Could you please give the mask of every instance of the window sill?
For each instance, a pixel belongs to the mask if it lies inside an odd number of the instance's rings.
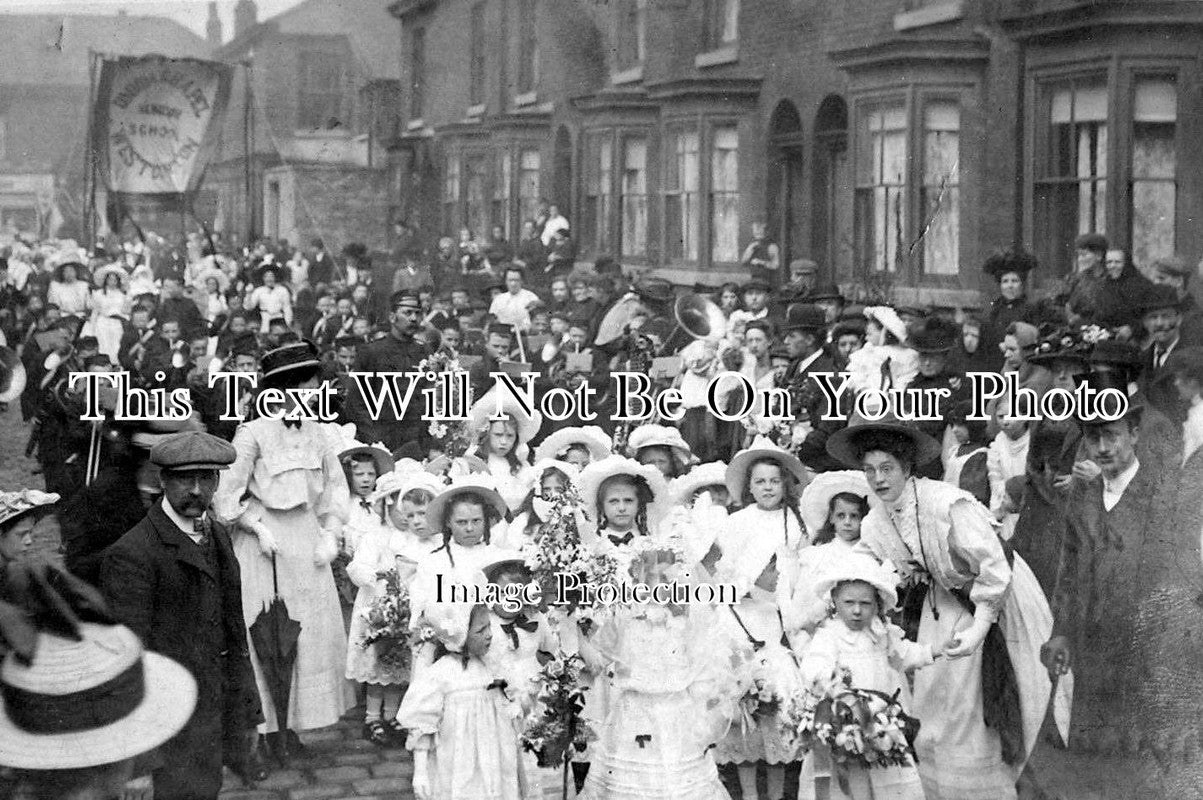
[[[537,92],[532,91],[525,93],[519,94],[514,97],[514,103],[516,107],[524,107],[534,105],[538,102]]]
[[[738,62],[738,47],[735,43],[707,52],[698,54],[695,58],[695,67],[699,68],[703,68],[733,63]]]
[[[896,14],[894,18],[894,30],[901,31],[947,22],[959,20],[964,16],[964,0],[951,0],[937,5],[927,6]]]
[[[406,131],[415,131],[423,129],[425,125],[424,119],[418,118],[409,122],[406,126]]]
[[[611,73],[610,79],[612,85],[624,85],[639,82],[643,80],[643,65],[640,64],[633,67],[617,72]]]
[[[466,116],[470,120],[479,120],[485,114],[485,103],[473,105],[468,107]]]

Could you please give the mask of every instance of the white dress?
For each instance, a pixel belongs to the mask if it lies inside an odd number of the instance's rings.
[[[301,624],[287,723],[291,730],[307,730],[332,725],[355,703],[351,687],[345,680],[346,637],[341,607],[330,565],[315,565],[315,551],[322,542],[321,519],[329,516],[345,521],[349,496],[345,477],[337,456],[342,446],[339,429],[331,424],[305,422],[298,428],[286,427],[282,421],[263,418],[239,425],[233,441],[238,456],[230,469],[224,472],[212,505],[219,519],[227,524],[259,518],[275,537],[281,550],[274,556],[280,596],[286,603],[290,617]],[[273,599],[273,560],[262,554],[254,534],[238,531],[233,542],[241,571],[243,610],[248,627]],[[278,730],[275,709],[252,642],[248,642],[268,732]]]
[[[97,289],[92,292],[91,299],[92,314],[91,321],[91,330],[98,340],[99,352],[107,355],[117,364],[120,346],[124,331],[123,319],[128,318],[129,310],[129,300],[126,294],[116,289]]]
[[[347,574],[359,588],[352,611],[346,665],[346,677],[352,681],[384,685],[402,685],[409,679],[409,670],[389,668],[379,662],[377,648],[373,645],[364,646],[364,641],[367,631],[367,613],[375,601],[384,594],[384,581],[377,579],[378,573],[398,568],[398,558],[405,558],[413,550],[412,541],[417,539],[407,532],[398,530],[392,526],[378,523],[375,528],[364,530],[353,559],[347,567]],[[402,579],[407,582],[412,580],[416,563],[411,562]]]
[[[990,510],[995,513],[1000,510],[1006,494],[1006,482],[1011,478],[1025,475],[1030,442],[1030,431],[1025,431],[1020,438],[1013,440],[1001,431],[990,444],[987,456],[987,468],[991,491]],[[1015,512],[1006,515],[1001,522],[1003,526],[1000,534],[1004,540],[1009,540],[1013,537],[1019,514]]]
[[[778,592],[785,630],[794,645],[794,651],[800,655],[804,649],[803,644],[810,633],[829,616],[829,602],[826,596],[820,596],[812,589],[820,577],[831,568],[838,565],[852,554],[856,542],[847,542],[837,537],[832,541],[803,548],[799,554],[798,573],[793,585],[786,590]]]
[[[499,688],[488,688],[495,680],[489,670],[478,658],[468,658],[466,665],[461,654],[450,653],[416,674],[401,703],[397,719],[409,732],[410,745],[426,734],[434,737],[427,763],[434,797],[440,800],[523,800],[518,722],[518,709]]]
[[[712,610],[694,606],[679,615],[662,606],[625,608],[605,623],[596,637],[596,645],[615,666],[604,709],[592,704],[584,713],[599,738],[590,748],[594,756],[581,800],[726,800],[729,796],[719,779],[714,758],[708,749],[726,720],[725,709],[708,707],[714,694],[714,670],[724,662],[723,653],[705,633],[707,626],[690,621],[695,609],[702,615]]]
[[[525,465],[521,466],[516,473],[512,471],[512,467],[509,461],[503,457],[490,454],[486,462],[489,475],[493,478],[497,491],[505,501],[507,506],[511,513],[517,511],[521,506],[533,484],[533,469]]]
[[[851,631],[840,619],[832,617],[817,629],[801,662],[802,679],[807,683],[829,677],[837,667],[845,667],[851,672],[853,688],[877,691],[892,697],[898,691],[907,711],[905,671],[932,664],[930,647],[906,640],[900,628],[875,619],[870,627],[861,631]],[[850,767],[847,775],[850,792],[845,794],[834,779],[830,781],[830,795],[833,800],[924,800],[923,788],[916,768],[912,765],[877,768]],[[814,759],[808,758],[799,777],[798,800],[809,800],[815,796]]]
[[[850,392],[858,393],[870,389],[883,389],[888,384],[897,389],[906,388],[918,373],[918,355],[916,351],[899,345],[877,345],[867,344],[851,354],[845,371],[850,374],[849,385]],[[888,373],[889,381],[884,380]]]

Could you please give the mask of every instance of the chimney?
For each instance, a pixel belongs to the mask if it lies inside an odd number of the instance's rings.
[[[208,7],[208,17],[206,25],[206,38],[209,45],[215,48],[221,45],[223,39],[222,32],[222,24],[218,15],[217,4],[214,0],[210,0]]]
[[[257,24],[257,8],[254,0],[239,0],[234,10],[234,34],[235,38],[241,37],[250,30]]]

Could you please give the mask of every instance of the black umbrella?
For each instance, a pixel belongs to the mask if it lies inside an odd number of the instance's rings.
[[[301,627],[299,622],[291,618],[286,604],[279,594],[275,554],[272,559],[274,598],[263,609],[249,628],[250,635],[276,712],[277,726],[282,744],[288,728],[287,716],[290,699],[292,678],[297,652],[297,644]]]

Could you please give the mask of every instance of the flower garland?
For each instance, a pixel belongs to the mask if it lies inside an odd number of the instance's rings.
[[[820,679],[787,701],[782,719],[783,730],[787,738],[798,743],[807,752],[820,745],[829,751],[841,789],[848,793],[847,769],[854,766],[864,768],[912,765],[915,760],[912,743],[918,730],[918,721],[906,714],[898,700],[898,693],[889,696],[881,692],[853,688],[850,670],[839,666],[830,677]]]
[[[557,767],[570,760],[573,752],[582,752],[590,741],[596,738],[595,732],[579,716],[584,706],[585,687],[582,678],[584,663],[579,655],[570,655],[560,651],[543,666],[538,676],[533,679],[539,686],[535,706],[527,717],[521,738],[523,748],[536,754],[539,768]]]

